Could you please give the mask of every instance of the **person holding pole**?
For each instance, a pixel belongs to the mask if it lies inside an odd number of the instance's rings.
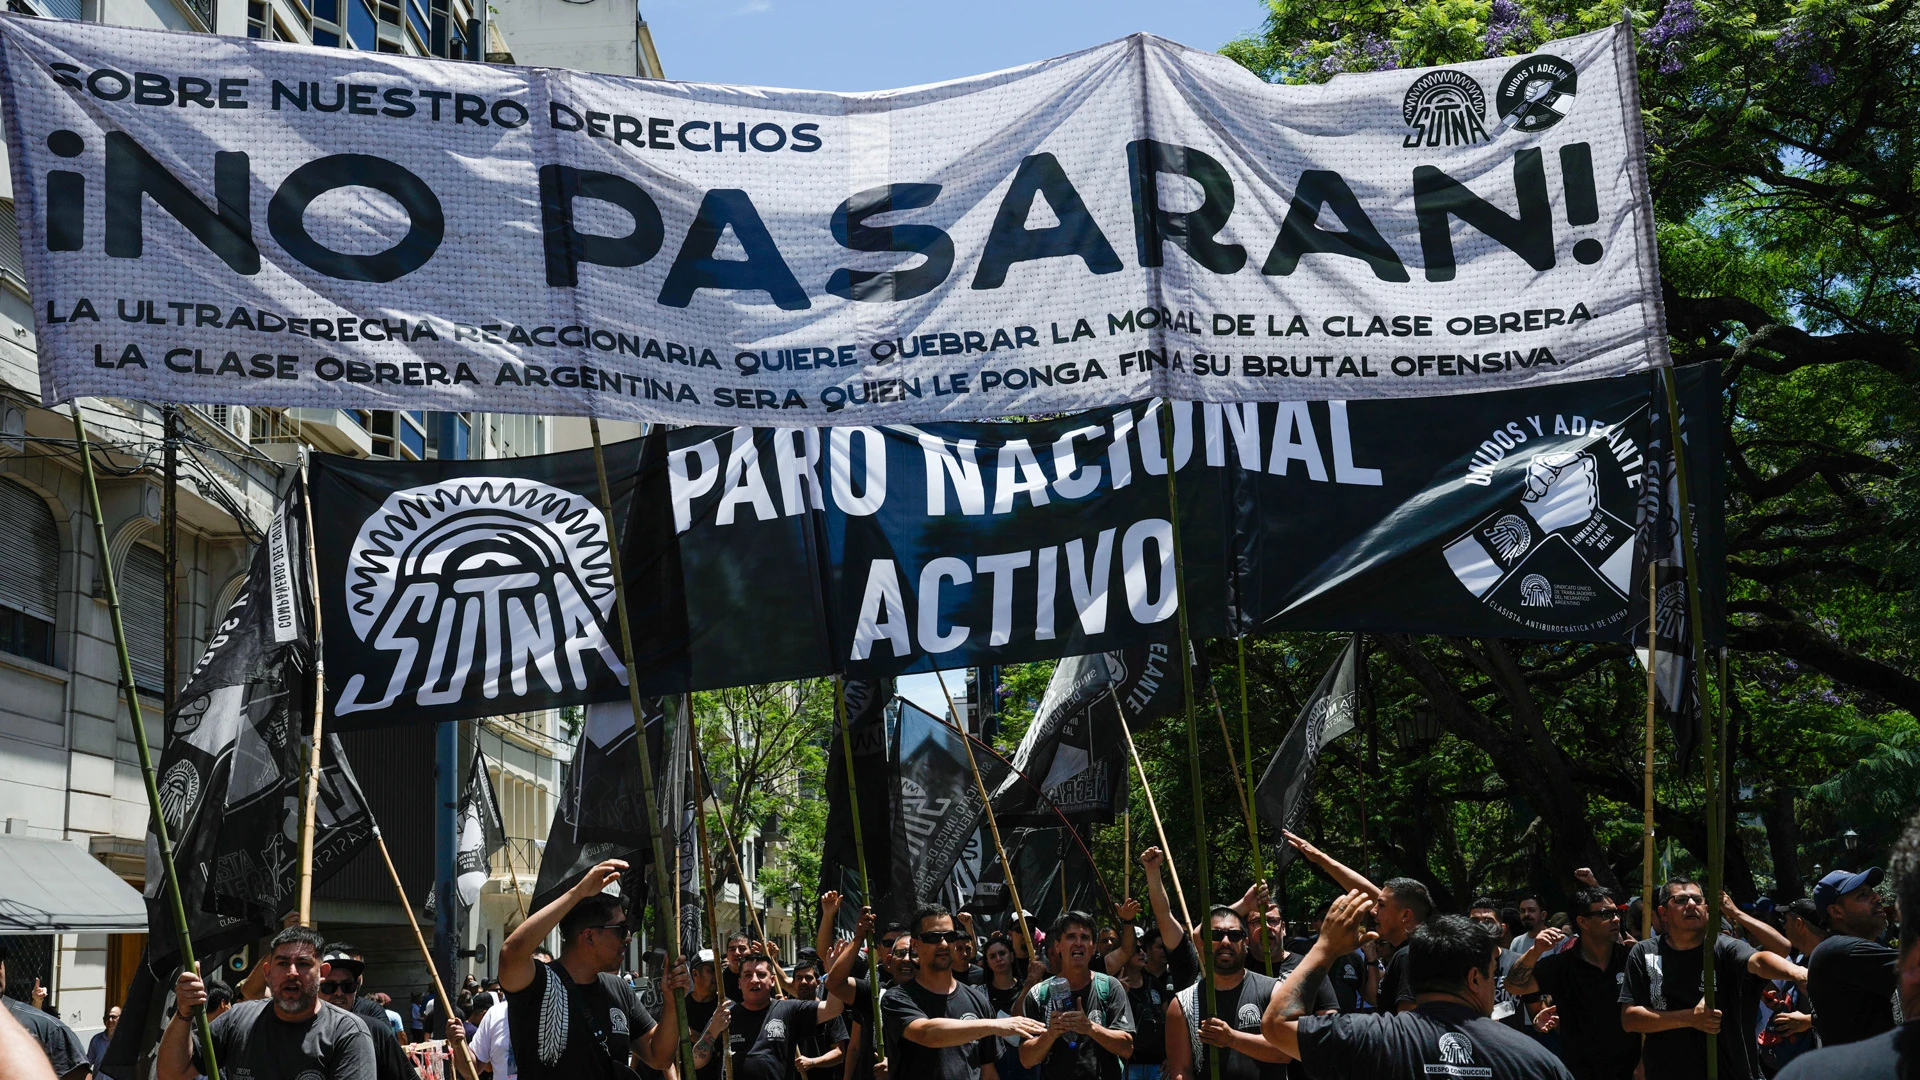
[[[1159,933],[1160,951],[1165,958],[1162,967],[1156,971],[1149,965],[1153,974],[1166,980],[1166,988],[1169,993],[1183,990],[1197,981],[1200,967],[1198,955],[1187,928],[1171,909],[1161,869],[1166,860],[1161,847],[1153,846],[1141,852],[1140,861],[1148,890],[1149,900]]]
[[[365,1024],[355,1015],[319,999],[324,938],[310,927],[293,926],[279,932],[270,942],[269,997],[237,1003],[210,1024],[215,1057],[239,1077],[294,1077],[303,1080],[376,1080],[375,1053]],[[155,1053],[157,1080],[191,1080],[204,1072],[200,1050],[191,1040],[192,1015],[209,1000],[203,979],[190,968],[180,974],[175,984],[175,1006]]]
[[[500,948],[498,978],[507,998],[513,1055],[522,1080],[630,1080],[632,1057],[663,1071],[675,1062],[678,1046],[677,999],[691,983],[684,962],[669,969],[661,980],[662,1022],[656,1023],[627,981],[616,977],[630,932],[622,898],[603,892],[629,865],[618,859],[597,864],[569,891],[534,914],[513,931]],[[558,926],[563,944],[559,958],[551,963],[536,962],[532,951]]]
[[[1717,1035],[1720,1080],[1757,1080],[1761,1075],[1753,1033],[1757,1022],[1757,1000],[1728,1020],[1719,1009],[1705,1006],[1702,977],[1709,913],[1703,888],[1689,877],[1669,878],[1660,891],[1666,929],[1652,939],[1638,943],[1630,952],[1619,994],[1622,1026],[1627,1032],[1646,1034],[1643,1056],[1646,1080],[1698,1080],[1707,1076],[1707,1035]],[[1743,973],[1806,984],[1807,970],[1774,953],[1758,951],[1740,939],[1721,935],[1712,948],[1716,983],[1737,1003],[1736,989]]]
[[[1024,1016],[994,1017],[985,991],[959,982],[952,975],[952,944],[962,932],[955,929],[951,914],[936,904],[917,909],[910,922],[916,960],[912,977],[889,989],[882,998],[882,1026],[889,1052],[889,1075],[912,1080],[998,1080],[994,1065],[999,1037],[1011,1036],[1031,1039],[1047,1032],[1047,1025]]]
[[[1209,922],[1218,1015],[1201,1018],[1196,987],[1181,991],[1167,1008],[1166,1080],[1195,1080],[1211,1071],[1207,1056],[1220,1054],[1219,1075],[1225,1080],[1285,1080],[1287,1056],[1260,1035],[1260,1020],[1279,981],[1247,967],[1250,938],[1246,921],[1234,908],[1214,907]],[[1323,983],[1315,1003],[1315,1012],[1338,1012],[1331,988]]]

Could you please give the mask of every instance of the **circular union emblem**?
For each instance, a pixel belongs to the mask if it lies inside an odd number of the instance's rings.
[[[1496,111],[1501,119],[1520,131],[1531,133],[1545,130],[1557,124],[1569,111],[1576,93],[1577,73],[1571,64],[1559,57],[1543,55],[1522,59],[1501,78],[1496,91]]]

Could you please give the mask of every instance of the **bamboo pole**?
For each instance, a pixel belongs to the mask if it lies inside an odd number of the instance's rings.
[[[948,721],[959,736],[966,749],[969,763],[996,852],[1000,860],[1010,899],[1014,907],[1016,918],[1027,943],[1030,964],[1038,961],[1037,944],[1027,918],[1026,910],[1018,892],[1015,869],[1008,858],[991,805],[991,797],[984,783],[970,737],[961,722],[953,699],[944,679],[944,673],[935,671],[936,679],[940,684],[948,704]],[[1063,911],[1064,907],[1064,872],[1063,868]]]
[[[1196,855],[1196,880],[1203,903],[1211,896],[1203,778],[1194,719],[1194,689],[1184,559],[1177,491],[1177,467],[1174,441],[1173,404],[1171,398],[1162,398],[1159,422],[1161,450],[1167,479],[1168,511],[1172,537],[1178,635],[1177,651],[1185,697],[1185,722]],[[1196,942],[1204,1007],[1202,1019],[1218,1016],[1217,995],[1214,983],[1210,943]],[[1211,1080],[1220,1080],[1220,1054],[1207,1055]]]
[[[1250,733],[1250,713],[1247,685],[1244,637],[1236,637],[1237,675],[1240,703],[1242,760],[1246,773],[1246,788],[1248,803],[1248,820],[1252,846],[1251,854],[1255,881],[1266,883],[1263,852],[1253,800],[1255,789],[1254,769]],[[1271,935],[1267,922],[1265,909],[1263,904],[1255,916],[1256,933],[1264,934],[1268,938],[1265,942],[1269,956],[1273,955]],[[1283,902],[1279,912],[1283,923],[1287,915]],[[1227,744],[1231,752],[1231,739]]]
[[[705,912],[712,940],[714,992],[716,996],[716,1008],[725,996],[723,969],[724,940],[720,934],[710,861],[708,835],[705,818],[706,786],[695,779],[695,825],[699,849],[698,853]],[[734,1068],[729,1035],[717,1049],[723,1059],[723,1075],[726,1080],[734,1080]],[[696,731],[690,730],[688,741],[688,766],[691,779],[700,771]],[[693,719],[690,694],[683,697],[683,722],[692,725]],[[676,841],[676,858],[679,846]]]
[[[1689,634],[1693,657],[1692,672],[1696,703],[1700,713],[1702,770],[1708,838],[1708,857],[1706,889],[1708,915],[1705,948],[1710,951],[1719,934],[1721,918],[1718,900],[1722,879],[1722,863],[1719,760],[1715,733],[1709,719],[1705,683],[1706,655],[1698,554],[1692,547],[1690,472],[1683,444],[1675,378],[1671,367],[1661,369],[1671,436],[1679,522],[1678,542],[1682,551],[1689,606]],[[1716,991],[1713,964],[1704,964],[1702,976],[1703,1007],[1715,1009]],[[1718,1080],[1717,1039],[1707,1041],[1706,1072],[1707,1080]]]
[[[1657,564],[1649,557],[1648,564],[1647,697],[1645,721],[1643,778],[1644,792],[1642,917],[1641,940],[1651,939],[1653,900],[1657,886],[1654,880],[1655,846],[1655,769],[1657,670]]]
[[[756,933],[762,942],[771,941],[755,909],[741,860],[724,813],[718,811],[718,799],[714,798],[717,819],[745,901],[745,909]],[[710,780],[698,747],[694,744],[691,749],[701,788],[707,797],[713,798]],[[775,982],[783,996],[794,996],[778,962],[771,965]],[[700,817],[704,820],[704,799]]]
[[[156,781],[153,760],[134,677],[88,436],[78,401],[71,403],[73,423],[95,535],[97,563],[108,607],[124,693],[149,806],[150,815],[182,966],[198,973],[198,965],[193,952],[191,932],[181,894],[173,848]],[[208,1080],[219,1080],[220,1075],[204,1005],[194,1009],[196,1031]]]
[[[1120,715],[1122,732],[1125,737],[1133,764],[1145,795],[1159,845],[1181,909],[1182,926],[1190,931],[1194,925],[1181,880],[1174,862],[1157,804],[1135,745],[1116,691],[1110,686],[1110,694]]]
[[[870,907],[874,899],[866,860],[863,830],[849,723],[846,715],[843,676],[836,675],[832,677],[836,719],[842,741],[845,779],[856,849],[857,864],[862,890],[862,905]],[[881,1013],[881,1001],[878,954],[874,949],[873,963],[869,965],[868,980],[873,999],[870,1026],[877,1026]],[[884,1041],[876,1037],[876,1032],[869,1030],[864,1034],[879,1060],[886,1061]]]
[[[445,985],[433,959],[431,951],[420,928],[412,906],[379,827],[376,823],[372,828],[373,838],[392,879],[402,909],[405,913],[411,930],[432,978],[435,991],[448,1017],[454,1017],[454,999],[448,996]],[[478,1067],[470,1048],[463,1039],[459,1044],[466,1062],[476,1075]],[[434,1033],[428,1032],[430,1038]]]
[[[635,662],[619,531],[607,474],[598,417],[589,418],[602,513],[608,532],[611,569],[614,576],[617,620],[619,624],[628,692],[641,768],[642,798],[649,818],[654,897],[671,899],[678,884],[665,882],[667,870],[653,778]],[[677,906],[677,901],[656,899],[654,906],[667,953],[669,972],[681,963],[677,919],[668,910],[670,904]],[[683,992],[675,990],[669,1000],[674,1005],[683,1077],[694,1077],[693,1051]]]
[[[1235,787],[1238,801],[1247,824],[1250,843],[1258,850],[1258,833],[1253,821],[1253,811],[1249,796],[1249,784],[1242,779],[1238,754],[1234,750],[1233,740],[1224,713],[1224,709],[1216,688],[1210,685],[1217,720],[1229,761],[1229,771]]]
[[[1123,885],[1122,900],[1128,900],[1132,899],[1131,880],[1131,840],[1130,809],[1123,810]]]
[[[299,924],[312,927],[313,849],[315,837],[318,791],[321,769],[325,690],[324,655],[319,582],[311,508],[311,495],[308,487],[306,470],[303,465],[299,478],[305,522],[309,584],[313,599],[314,681],[315,691],[312,728],[307,771],[303,787],[300,844],[299,893]]]

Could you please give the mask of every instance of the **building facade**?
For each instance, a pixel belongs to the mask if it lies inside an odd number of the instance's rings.
[[[158,403],[84,398],[79,404],[95,445],[109,550],[96,550],[68,410],[42,408],[32,298],[24,278],[9,172],[0,168],[0,815],[5,834],[70,842],[141,889],[148,810],[101,582],[101,560],[110,559],[119,587],[142,712],[156,754],[163,731],[161,692],[168,681],[161,486],[162,410]],[[585,423],[548,416],[183,405],[179,417],[174,633],[176,678],[184,678],[240,586],[261,528],[308,453],[411,460],[516,457],[584,444]],[[659,60],[639,11],[616,0],[513,0],[491,26],[471,0],[7,0],[19,14],[459,60],[483,34],[488,61],[513,63],[519,38],[540,62],[658,78]],[[451,977],[492,971],[499,943],[525,913],[570,747],[561,713],[550,711],[459,724],[450,751],[431,726],[347,734],[342,739],[416,908],[423,911],[434,877],[436,814],[435,769],[449,760],[462,778],[475,751],[485,756],[503,808],[510,844],[465,933],[465,953]],[[49,1005],[84,1038],[101,1028],[106,1007],[121,1002],[141,957],[144,933],[0,938],[12,954],[5,993],[25,1001],[36,978],[50,991]],[[378,852],[367,851],[316,890],[315,918],[328,937],[350,940],[370,957],[367,989],[390,992],[404,1014],[407,994],[430,982]],[[231,957],[235,980],[252,957]]]

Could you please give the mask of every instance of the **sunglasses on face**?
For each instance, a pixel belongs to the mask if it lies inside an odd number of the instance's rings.
[[[938,931],[928,932],[917,932],[914,937],[920,942],[931,945],[936,945],[944,943],[950,944],[959,942],[965,938],[965,933],[956,929],[943,932]]]
[[[326,994],[347,993],[356,991],[359,984],[359,978],[337,981],[323,981],[319,983],[319,989],[321,993]]]
[[[1582,917],[1592,918],[1611,921],[1619,918],[1619,912],[1615,909],[1600,909],[1581,913]]]
[[[1211,940],[1220,941],[1238,942],[1247,938],[1247,933],[1244,929],[1224,928],[1211,928]]]
[[[600,930],[615,933],[623,940],[631,935],[631,929],[625,922],[619,923],[590,926],[585,929]]]
[[[1703,896],[1696,894],[1677,894],[1669,897],[1668,901],[1669,905],[1678,907],[1693,906],[1705,906],[1705,900]]]

